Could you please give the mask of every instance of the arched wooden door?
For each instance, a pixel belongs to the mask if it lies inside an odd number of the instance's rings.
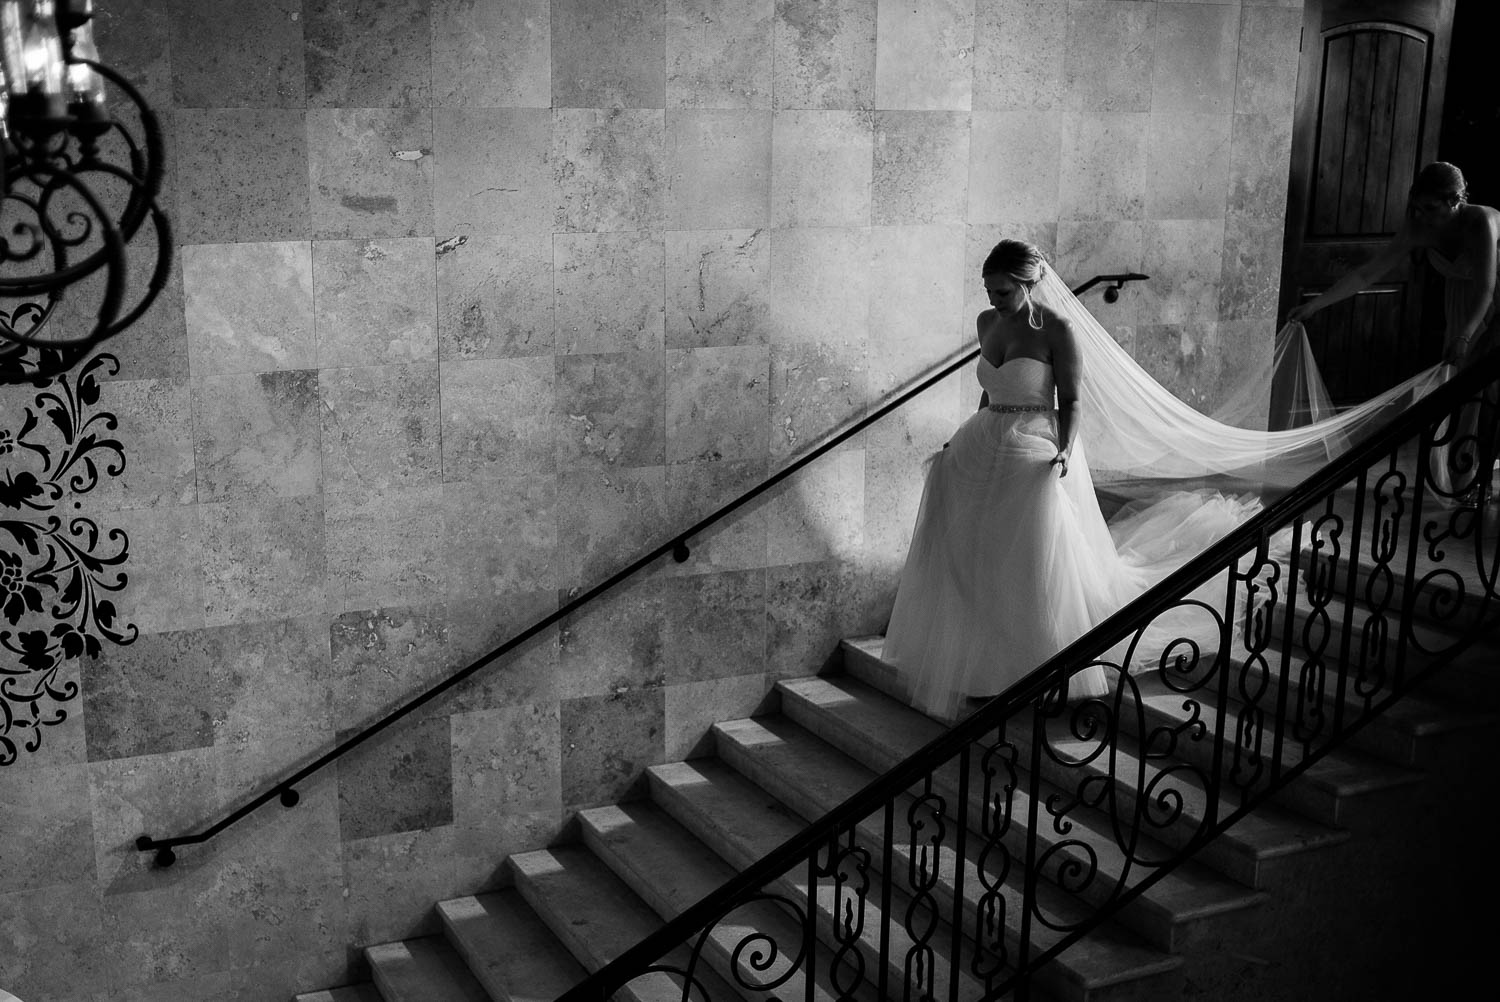
[[[1454,0],[1306,0],[1281,288],[1281,316],[1297,303],[1317,294],[1393,236],[1402,221],[1408,188],[1419,166],[1436,158]],[[1423,321],[1422,269],[1409,262],[1368,291],[1317,313],[1307,323],[1309,338],[1335,403],[1364,400],[1435,360],[1439,348],[1429,343],[1433,318]]]

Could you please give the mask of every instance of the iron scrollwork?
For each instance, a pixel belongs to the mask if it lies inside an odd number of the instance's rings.
[[[67,703],[79,696],[79,684],[65,671],[84,657],[98,658],[104,641],[123,646],[136,640],[138,628],[122,622],[111,595],[125,588],[129,541],[122,528],[102,528],[95,519],[75,512],[82,505],[76,498],[93,490],[104,476],[116,477],[126,468],[123,447],[113,435],[119,425],[115,415],[96,409],[100,396],[99,371],[118,372],[118,361],[103,353],[86,364],[71,385],[66,374],[39,390],[25,410],[18,430],[0,429],[0,592],[0,646],[8,653],[0,662],[0,767],[14,762],[22,749],[34,753],[41,745],[43,728],[67,720]],[[75,514],[58,512],[70,498]]]

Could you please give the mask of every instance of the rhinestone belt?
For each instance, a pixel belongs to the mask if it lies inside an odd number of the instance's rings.
[[[1004,404],[989,404],[986,409],[1000,413],[1045,412],[1054,410],[1053,406],[1042,404],[1020,405]]]

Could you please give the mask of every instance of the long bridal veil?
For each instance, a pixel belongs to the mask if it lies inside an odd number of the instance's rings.
[[[1453,373],[1450,366],[1432,366],[1365,402],[1337,413],[1329,404],[1300,324],[1288,324],[1278,336],[1276,356],[1258,372],[1242,374],[1239,386],[1211,417],[1180,400],[1153,378],[1106,331],[1049,266],[1035,289],[1040,300],[1071,321],[1086,368],[1079,407],[1096,475],[1102,472],[1141,478],[1184,479],[1226,474],[1287,484],[1321,466],[1442,383]],[[1276,371],[1281,373],[1279,392],[1298,425],[1281,430],[1263,430],[1245,426],[1270,397]]]

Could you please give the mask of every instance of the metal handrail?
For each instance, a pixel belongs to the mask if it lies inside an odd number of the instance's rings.
[[[990,701],[724,883],[560,996],[556,1002],[601,1002],[634,977],[651,970],[663,970],[659,961],[673,948],[693,941],[732,905],[751,899],[757,890],[806,865],[813,854],[914,787],[983,736],[1002,727],[1022,709],[1059,691],[1071,675],[1173,606],[1252,546],[1264,546],[1271,536],[1314,503],[1330,498],[1352,475],[1366,470],[1420,430],[1424,447],[1433,444],[1432,428],[1464,401],[1500,382],[1500,349],[1495,349],[1334,461],[1325,466]],[[1236,809],[1218,816],[1181,852],[1186,857],[1270,796],[1268,791],[1246,798]],[[1115,898],[1111,912],[1138,896],[1167,871],[1165,867]],[[1329,750],[1325,747],[1276,774],[1287,782],[1318,761]],[[1108,917],[1100,911],[1066,940],[1072,942]],[[1060,952],[1060,946],[1032,958],[1034,965]],[[1364,726],[1364,719],[1348,725],[1346,733]]]
[[[680,563],[690,556],[688,541],[728,515],[763,494],[870,425],[977,358],[979,350],[975,347],[912,387],[889,400],[872,413],[838,433],[779,472],[718,509],[484,655],[349,738],[200,832],[160,839],[144,833],[135,840],[139,852],[156,852],[155,865],[168,868],[177,860],[173,847],[204,843],[274,799],[290,809],[301,800],[296,785],[482,669],[669,553]],[[1107,290],[1116,292],[1128,282],[1147,280],[1147,275],[1131,272],[1095,276],[1072,291],[1076,296],[1103,282],[1112,283]]]

